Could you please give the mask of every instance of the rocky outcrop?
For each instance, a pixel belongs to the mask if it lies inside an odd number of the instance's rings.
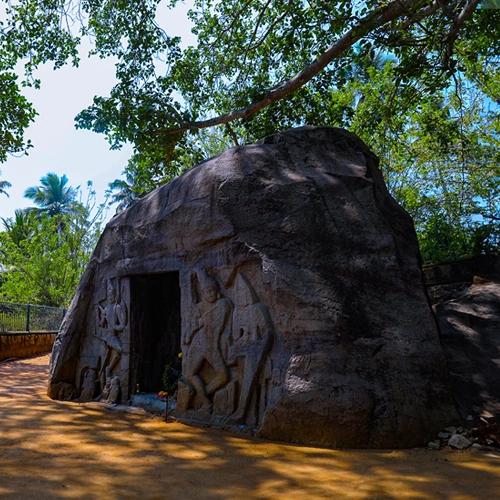
[[[491,255],[454,263],[431,266],[425,270],[430,296],[437,318],[452,384],[453,395],[460,413],[464,421],[471,425],[479,425],[483,416],[483,424],[492,425],[492,419],[500,424],[500,257]]]
[[[197,166],[112,219],[103,234],[54,347],[49,393],[52,397],[103,397],[114,383],[116,397],[126,401],[133,392],[154,388],[160,376],[158,352],[168,361],[164,374],[181,370],[177,394],[177,418],[203,423],[247,429],[272,439],[341,447],[405,447],[424,444],[455,418],[442,349],[422,281],[417,242],[410,217],[387,192],[376,158],[358,138],[341,129],[303,128],[274,135],[258,144],[236,148]]]

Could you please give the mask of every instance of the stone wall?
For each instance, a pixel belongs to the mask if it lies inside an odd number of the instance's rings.
[[[58,332],[38,332],[36,333],[6,333],[0,334],[0,361],[10,358],[20,358],[33,356],[50,352]]]
[[[423,266],[423,272],[425,284],[429,287],[448,284],[465,282],[472,283],[475,276],[484,279],[492,281],[500,281],[500,255],[482,255],[452,262],[447,262],[427,265]]]

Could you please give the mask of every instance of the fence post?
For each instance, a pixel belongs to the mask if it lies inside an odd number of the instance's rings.
[[[30,308],[31,310],[30,304],[27,304],[26,311],[26,332],[30,332]]]

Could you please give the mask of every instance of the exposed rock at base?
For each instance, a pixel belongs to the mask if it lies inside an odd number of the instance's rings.
[[[168,326],[180,321],[180,345],[169,354],[173,367],[182,348],[182,374],[178,387],[177,417],[212,425],[239,425],[272,439],[340,447],[407,447],[424,444],[456,418],[447,383],[446,367],[434,319],[423,287],[416,236],[409,216],[387,192],[376,158],[358,138],[340,129],[302,128],[275,135],[258,144],[233,149],[196,167],[152,193],[110,221],[96,249],[54,346],[49,393],[56,398],[58,383],[70,384],[78,399],[88,370],[95,370],[96,395],[117,376],[123,402],[150,381],[140,369],[152,370],[157,360],[147,360],[145,345],[156,331],[144,316],[146,310],[157,319],[158,313],[178,300],[181,317],[169,311]],[[160,274],[178,272],[178,284],[168,278],[161,282]]]
[[[467,448],[471,446],[472,442],[467,438],[464,436],[460,434],[453,434],[448,441],[448,445],[453,448],[462,450]]]
[[[438,321],[441,338],[447,360],[454,398],[462,418],[471,425],[483,425],[492,420],[500,424],[500,256],[487,256],[482,258],[470,259],[462,264],[460,262],[438,266],[432,266],[432,272],[426,271],[430,294]]]
[[[439,440],[433,440],[435,441],[430,441],[427,445],[428,448],[433,450],[437,450],[441,449],[441,444]]]

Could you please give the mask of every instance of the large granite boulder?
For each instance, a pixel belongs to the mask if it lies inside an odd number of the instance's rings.
[[[53,398],[128,400],[133,393],[157,391],[164,379],[182,370],[178,385],[176,416],[189,421],[248,429],[268,438],[338,447],[407,447],[422,444],[456,418],[447,383],[447,373],[436,325],[422,282],[417,242],[410,217],[387,192],[376,158],[357,137],[341,129],[303,128],[279,133],[258,144],[233,149],[199,165],[155,191],[109,222],[100,240],[55,343],[51,365],[49,393]]]

